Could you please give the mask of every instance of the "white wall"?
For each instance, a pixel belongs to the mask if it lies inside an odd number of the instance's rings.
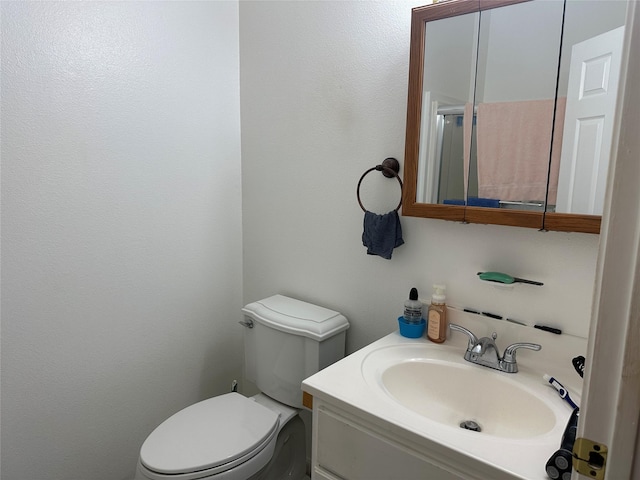
[[[232,379],[241,376],[241,329],[237,324],[241,302],[241,249],[238,6],[233,2],[2,2],[2,480],[122,480],[132,478],[141,442],[159,422],[187,404],[227,390]]]
[[[240,2],[241,101],[243,172],[244,300],[249,301],[280,292],[336,309],[349,317],[348,348],[350,352],[392,331],[410,287],[417,286],[423,298],[429,298],[434,281],[446,282],[450,304],[488,310],[532,324],[537,322],[555,325],[574,335],[587,336],[598,242],[598,235],[555,233],[508,227],[458,224],[444,221],[401,217],[406,244],[395,250],[391,260],[366,255],[361,239],[363,214],[356,201],[356,185],[363,172],[391,155],[403,162],[410,19],[411,7],[420,2]],[[362,182],[363,202],[368,209],[382,214],[395,207],[399,194],[398,183],[372,173]],[[501,290],[478,282],[477,271],[496,270],[545,282],[545,287],[518,286],[512,290]]]

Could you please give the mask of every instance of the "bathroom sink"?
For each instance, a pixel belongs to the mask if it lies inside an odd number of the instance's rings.
[[[362,363],[362,373],[366,382],[374,392],[396,405],[407,410],[410,415],[416,415],[456,429],[464,435],[479,435],[479,441],[488,435],[508,439],[527,439],[548,433],[557,425],[557,416],[546,402],[559,400],[548,396],[549,389],[540,378],[522,373],[508,374],[466,362],[462,357],[464,352],[452,347],[423,345],[417,346],[402,345],[382,348],[375,350],[365,357]]]

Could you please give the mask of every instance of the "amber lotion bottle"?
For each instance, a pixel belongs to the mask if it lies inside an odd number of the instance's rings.
[[[432,296],[432,300],[428,310],[428,317],[427,336],[430,341],[437,343],[442,343],[446,340],[447,326],[447,313],[445,300],[446,298],[444,293],[447,288],[443,285],[433,285],[435,291]]]

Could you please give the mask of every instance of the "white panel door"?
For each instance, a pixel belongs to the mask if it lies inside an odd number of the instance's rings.
[[[610,31],[574,45],[572,49],[561,157],[556,212],[601,215],[603,211],[604,196],[612,141],[613,124],[619,80],[624,26]]]

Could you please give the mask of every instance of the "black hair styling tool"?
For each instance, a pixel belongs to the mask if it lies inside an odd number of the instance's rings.
[[[560,449],[558,450],[550,457],[545,466],[546,473],[551,480],[571,480],[572,463],[573,453],[572,455],[573,446],[576,438],[579,410],[577,406],[573,411],[569,419],[563,435],[561,441]]]

